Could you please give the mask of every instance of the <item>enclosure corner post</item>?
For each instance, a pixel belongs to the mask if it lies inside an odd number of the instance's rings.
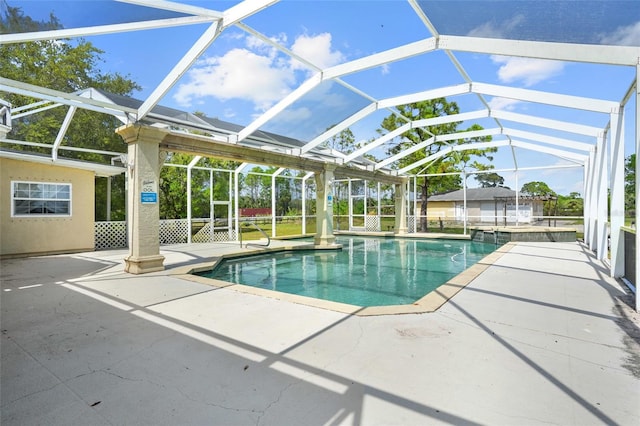
[[[316,183],[316,212],[317,216],[316,223],[316,235],[314,241],[315,245],[324,246],[335,245],[335,237],[333,233],[333,195],[332,190],[334,179],[334,171],[337,166],[327,164],[322,172],[315,175]]]
[[[134,274],[140,274],[157,271],[164,269],[164,256],[160,255],[159,244],[159,205],[158,188],[160,169],[164,160],[159,149],[159,145],[165,134],[161,130],[150,127],[130,124],[115,130],[128,145],[128,187],[127,206],[128,210],[129,254],[125,259],[125,271]]]
[[[407,213],[406,198],[407,190],[408,178],[404,178],[402,183],[393,185],[395,186],[395,234],[402,235],[407,233]]]

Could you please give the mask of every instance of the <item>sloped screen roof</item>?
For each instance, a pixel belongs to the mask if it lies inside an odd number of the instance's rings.
[[[635,1],[348,1],[342,2],[257,0],[244,2],[210,1],[155,2],[150,0],[86,1],[80,9],[77,2],[8,1],[9,7],[17,7],[35,19],[45,19],[53,11],[65,30],[2,35],[2,44],[83,37],[105,51],[105,70],[129,75],[143,87],[138,102],[110,98],[122,107],[128,121],[166,121],[161,116],[192,122],[192,112],[199,111],[208,117],[199,125],[221,131],[218,140],[269,147],[294,156],[318,155],[318,150],[345,128],[353,132],[355,142],[350,151],[330,154],[340,161],[390,173],[410,174],[419,172],[438,158],[425,158],[411,167],[403,163],[403,154],[392,154],[389,149],[404,137],[381,129],[381,122],[403,104],[444,97],[460,106],[459,131],[480,125],[496,150],[493,161],[496,170],[521,169],[555,165],[583,166],[601,134],[610,127],[611,113],[625,106],[626,128],[625,151],[632,151],[635,113],[633,101],[637,59],[640,55],[640,8]],[[2,78],[0,91],[25,94],[70,105],[72,96]],[[465,136],[445,140],[443,155],[456,155],[466,149],[453,144]],[[439,122],[420,123],[405,119],[407,129],[422,126],[428,131]],[[426,139],[413,153],[434,142]]]

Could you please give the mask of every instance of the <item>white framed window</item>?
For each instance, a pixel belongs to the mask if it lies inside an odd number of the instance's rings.
[[[55,183],[12,181],[12,217],[19,217],[52,216],[71,216],[71,203],[72,185],[69,183]]]

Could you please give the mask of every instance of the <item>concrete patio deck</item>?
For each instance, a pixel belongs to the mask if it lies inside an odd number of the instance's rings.
[[[172,269],[211,260],[212,255],[239,249],[236,244],[163,246],[168,271],[136,276],[123,273],[124,251],[108,251],[2,261],[1,425],[250,425],[388,424],[405,425],[444,424],[484,424],[507,425],[544,424],[573,425],[602,424],[636,425],[640,416],[640,316],[630,308],[630,295],[580,243],[517,243],[435,313],[361,317],[215,287],[171,276]]]

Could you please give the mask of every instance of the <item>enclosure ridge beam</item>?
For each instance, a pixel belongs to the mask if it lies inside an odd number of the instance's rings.
[[[509,136],[518,137],[530,140],[573,149],[587,152],[595,150],[595,146],[593,145],[563,138],[554,137],[537,133],[508,128],[504,128],[504,134]]]
[[[547,92],[483,83],[474,83],[471,84],[471,92],[500,97],[569,108],[609,114],[612,110],[620,108],[618,102],[590,98]]]
[[[504,120],[533,125],[534,126],[558,130],[581,135],[597,137],[602,130],[603,129],[597,127],[567,122],[539,117],[501,110],[491,110],[490,116]]]
[[[557,157],[577,162],[581,164],[585,164],[588,159],[588,155],[577,154],[572,152],[565,151],[553,148],[545,147],[531,143],[515,140],[511,141],[512,146],[533,151],[549,154]]]

